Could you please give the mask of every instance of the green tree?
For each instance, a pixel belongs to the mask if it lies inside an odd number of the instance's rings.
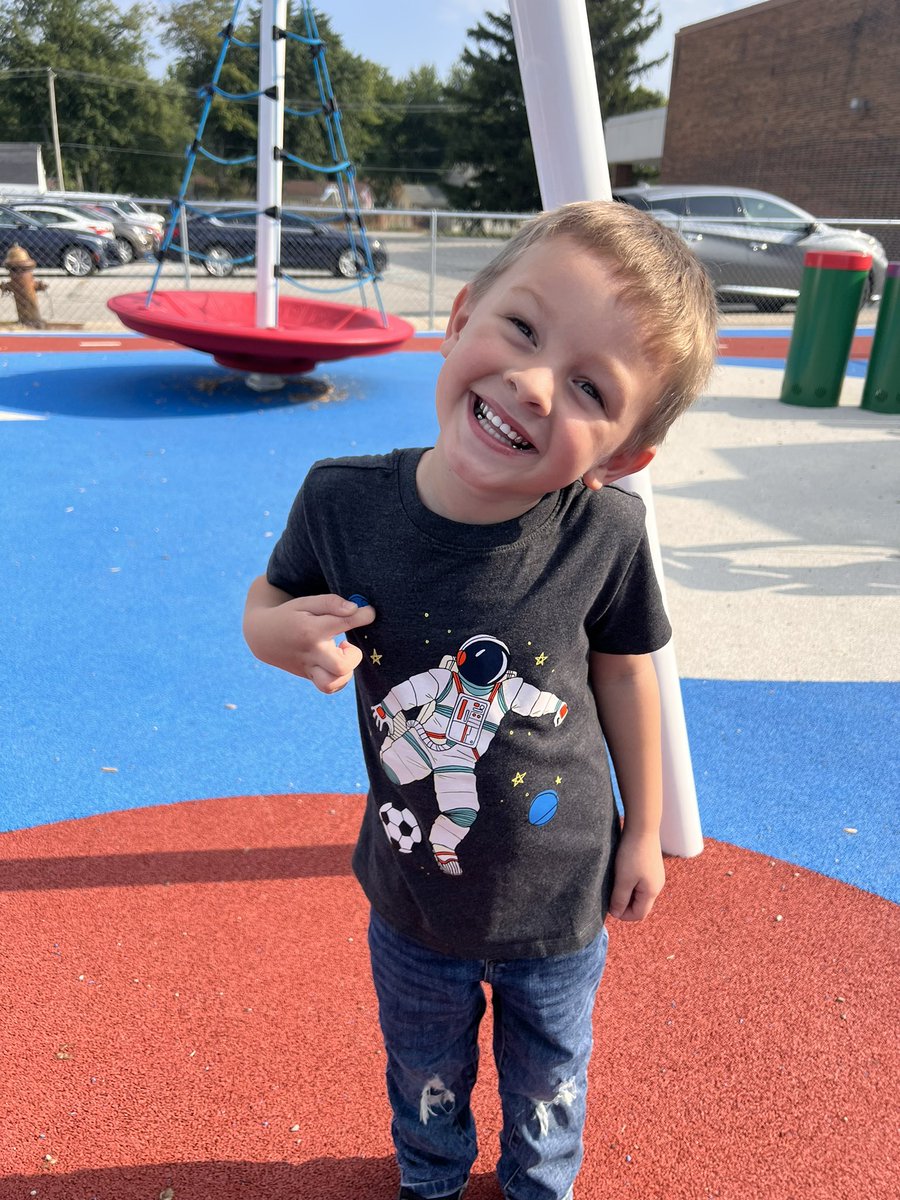
[[[447,166],[469,177],[462,183],[445,185],[453,203],[462,208],[507,211],[533,211],[541,205],[510,16],[488,12],[485,19],[467,32],[474,46],[465,48],[447,83],[447,100],[463,105],[466,111],[452,123],[448,144]],[[638,84],[641,77],[664,59],[641,63],[641,49],[661,23],[659,12],[643,0],[587,0],[587,11],[601,111],[605,117],[660,105],[664,97]]]
[[[360,165],[381,144],[383,126],[390,123],[389,106],[397,87],[387,71],[375,63],[349,51],[324,14],[316,13],[316,29],[325,46],[325,65],[340,114],[340,125],[350,161]],[[180,0],[163,18],[175,56],[171,76],[194,94],[210,81],[222,47],[221,33],[233,13],[233,0]],[[312,48],[289,38],[285,47],[285,88],[287,112],[285,120],[284,150],[320,167],[334,161],[323,114]],[[256,152],[258,100],[230,101],[218,96],[213,100],[202,138],[203,148],[219,157],[232,159]],[[218,80],[220,89],[240,96],[258,90],[258,50],[231,43]],[[224,168],[201,158],[195,170],[213,184],[218,195],[252,190],[256,164]],[[259,29],[259,6],[250,6],[236,33],[241,42],[256,43]],[[328,176],[286,161],[284,168],[285,178],[304,178],[320,181],[324,190]],[[289,32],[304,37],[309,35],[303,6],[296,4],[289,10]],[[197,97],[193,102],[195,126],[201,113],[205,98]],[[300,117],[296,112],[313,114]]]
[[[446,160],[448,135],[448,119],[444,86],[434,66],[424,66],[412,71],[395,85],[390,109],[381,125],[379,143],[371,151],[365,170],[375,182],[376,194],[381,202],[387,202],[398,184],[403,182],[438,183]]]
[[[123,12],[109,0],[0,0],[0,126],[5,140],[43,143],[46,167],[54,163],[47,67],[54,71],[57,114],[66,186],[157,195],[170,191],[180,171],[179,158],[188,130],[181,94],[151,79],[147,67],[147,27],[152,11],[139,3]]]
[[[463,184],[444,183],[452,203],[458,208],[507,211],[531,211],[539,207],[537,182],[510,16],[487,12],[484,20],[466,32],[476,46],[464,48],[460,61],[452,69],[447,86],[447,99],[463,109],[451,125],[447,146],[449,167],[460,166],[471,176]]]

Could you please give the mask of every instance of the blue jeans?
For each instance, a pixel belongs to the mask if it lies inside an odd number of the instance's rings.
[[[478,1067],[478,1027],[487,1006],[482,982],[491,983],[494,1024],[494,1046],[503,1118],[497,1174],[506,1200],[571,1200],[572,1187],[582,1161],[588,1061],[592,1050],[592,1010],[606,959],[607,937],[605,928],[587,948],[573,954],[501,961],[456,959],[431,950],[395,931],[373,910],[368,931],[372,968],[387,1056],[387,1088],[393,1112],[392,1132],[403,1184],[427,1200],[447,1196],[465,1184],[477,1156],[476,1130],[469,1102]]]

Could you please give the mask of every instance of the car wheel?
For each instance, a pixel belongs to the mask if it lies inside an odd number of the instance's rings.
[[[134,260],[135,256],[134,248],[131,242],[123,236],[115,237],[115,245],[122,264],[129,264]]]
[[[774,297],[756,297],[753,302],[757,311],[763,313],[776,313],[782,311],[788,300]]]
[[[71,276],[82,277],[89,275],[92,271],[94,266],[91,254],[84,246],[74,244],[67,247],[63,252],[61,259],[61,265],[64,271]]]
[[[365,256],[361,250],[348,248],[340,254],[336,262],[335,274],[342,277],[352,279],[368,271]]]
[[[234,270],[234,263],[231,253],[224,247],[216,243],[208,248],[203,263],[205,269],[212,277],[223,278],[230,276]]]

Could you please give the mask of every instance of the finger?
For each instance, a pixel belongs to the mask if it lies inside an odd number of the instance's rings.
[[[333,694],[345,687],[352,677],[352,673],[335,674],[320,666],[314,666],[310,669],[308,677],[317,689],[326,694]]]
[[[636,922],[641,921],[647,917],[654,906],[655,896],[649,894],[636,889],[631,898],[630,902],[621,919]]]
[[[344,640],[336,648],[341,657],[341,664],[342,670],[351,673],[362,661],[363,655],[361,649]]]
[[[330,640],[325,640],[317,645],[307,659],[311,678],[314,668],[331,677],[349,677],[362,658],[362,652],[345,641],[338,645]]]
[[[613,890],[610,901],[609,908],[609,912],[618,919],[627,919],[625,915],[627,911],[632,898],[632,893],[630,888],[621,888],[617,886]]]
[[[324,594],[298,598],[288,603],[296,612],[306,614],[317,619],[316,636],[324,639],[334,637],[351,629],[368,624],[375,620],[375,610],[370,604],[361,608],[351,601],[333,594]]]

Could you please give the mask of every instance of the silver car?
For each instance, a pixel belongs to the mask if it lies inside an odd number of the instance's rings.
[[[679,231],[703,263],[722,302],[748,300],[759,310],[773,312],[798,299],[805,253],[809,250],[857,251],[872,255],[872,265],[863,295],[863,304],[880,300],[888,261],[882,243],[858,230],[824,224],[808,213],[778,196],[748,188],[694,185],[647,185],[615,189],[613,198],[647,211]]]
[[[148,219],[139,218],[114,203],[92,202],[78,206],[83,210],[93,211],[113,223],[116,245],[122,262],[126,264],[145,257],[156,249],[160,239],[159,226]]]

